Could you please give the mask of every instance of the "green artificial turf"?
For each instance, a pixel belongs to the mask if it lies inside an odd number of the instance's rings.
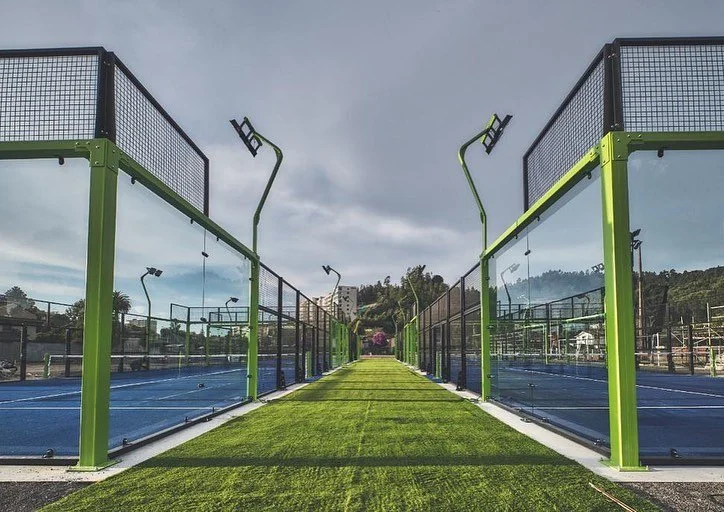
[[[411,371],[394,360],[374,359],[359,361],[285,397],[105,481],[89,486],[43,509],[49,511],[88,510],[154,510],[395,511],[477,511],[622,510],[587,485],[593,482],[641,512],[659,509],[629,491],[600,478],[579,465],[520,434],[484,413],[481,409]]]

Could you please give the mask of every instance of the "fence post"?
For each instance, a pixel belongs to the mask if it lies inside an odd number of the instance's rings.
[[[640,470],[637,409],[635,381],[636,377],[634,356],[635,348],[633,285],[631,258],[631,238],[629,221],[628,174],[627,170],[628,148],[624,132],[609,132],[601,141],[601,172],[605,282],[606,340],[607,352],[611,457],[608,464],[621,470]]]
[[[276,389],[280,389],[285,386],[283,375],[282,359],[283,355],[282,348],[282,331],[283,325],[282,318],[283,296],[283,282],[281,278],[277,277],[278,284],[277,289],[277,349],[276,372]]]
[[[481,399],[484,400],[491,398],[491,378],[492,380],[490,330],[492,324],[490,312],[489,268],[489,261],[483,254],[481,254],[480,311],[481,319],[480,328],[481,350],[481,374],[482,378],[481,389]]]
[[[109,411],[110,389],[110,360],[113,325],[113,294],[118,163],[120,152],[113,143],[104,139],[97,139],[91,142],[90,161],[90,186],[88,240],[86,271],[86,297],[83,336],[83,357],[81,387],[80,435],[78,470],[96,470],[112,463],[108,458]]]
[[[21,327],[20,348],[20,365],[19,372],[20,370],[19,381],[26,381],[27,363],[27,346],[28,338],[27,327],[24,323]]]

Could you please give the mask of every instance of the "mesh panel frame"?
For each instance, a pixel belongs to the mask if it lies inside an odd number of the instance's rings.
[[[99,57],[98,50],[77,50],[77,54],[59,55],[25,52],[0,51],[0,142],[45,141],[60,140],[91,139],[95,136],[98,95],[98,79]]]
[[[121,149],[174,191],[200,211],[208,214],[207,176],[208,160],[188,138],[121,63],[117,60],[114,72],[114,91],[116,143]]]
[[[479,263],[464,276],[465,292],[465,302],[466,310],[477,307],[480,303],[481,273],[481,268],[480,264]]]
[[[604,55],[601,51],[588,72],[550,122],[524,157],[524,165],[526,198],[526,209],[539,199],[579,160],[604,136],[604,116],[605,76]]]
[[[652,44],[630,45],[623,41],[620,48],[620,69],[624,128],[629,131],[663,132],[724,131],[724,42],[717,44]]]
[[[271,271],[262,265],[260,269],[259,280],[259,306],[267,308],[276,312],[279,308],[278,303],[278,292],[279,278]]]

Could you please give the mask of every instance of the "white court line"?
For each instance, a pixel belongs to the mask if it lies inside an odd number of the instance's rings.
[[[148,400],[161,400],[175,397],[187,394],[196,393],[202,391],[208,390],[217,389],[231,385],[233,383],[228,383],[217,386],[210,386],[177,393],[172,394],[161,397],[155,397]]]
[[[637,406],[637,409],[660,409],[664,410],[677,409],[724,409],[724,405],[683,405],[679,406]],[[603,406],[536,406],[533,408],[540,410],[607,410],[610,408]]]
[[[593,378],[560,374],[553,373],[536,370],[529,370],[521,368],[509,368],[503,371],[534,373],[554,377],[598,382],[607,384],[607,380]],[[667,388],[663,387],[639,384],[636,384],[636,388],[649,389],[670,392],[717,398],[724,398],[724,395],[719,394]]]
[[[242,371],[242,369],[236,369],[232,370],[227,370],[196,375],[192,375],[181,377],[176,377],[146,381],[136,382],[124,384],[113,385],[109,388],[112,390],[158,383],[181,380],[185,379],[205,377],[213,375],[218,375]],[[28,397],[11,400],[0,400],[0,404],[14,403],[38,400],[68,396],[80,395],[81,391],[77,389],[77,391]]]
[[[111,406],[110,410],[208,410],[216,406],[194,407],[183,407],[179,406],[157,407],[130,406]],[[29,407],[0,407],[0,410],[24,411],[29,410],[80,410],[80,406],[68,406],[64,407],[48,406],[47,407],[41,406],[33,406]]]

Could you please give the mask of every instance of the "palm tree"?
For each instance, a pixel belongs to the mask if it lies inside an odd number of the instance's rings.
[[[122,292],[115,290],[113,294],[114,328],[114,336],[112,337],[115,341],[116,337],[115,334],[118,333],[118,344],[122,344],[123,342],[120,335],[121,331],[120,326],[119,315],[128,313],[130,311],[132,304],[129,296]]]
[[[125,314],[129,312],[131,308],[132,304],[130,299],[128,295],[117,290],[113,292],[113,309],[115,314],[117,315],[121,313]]]

